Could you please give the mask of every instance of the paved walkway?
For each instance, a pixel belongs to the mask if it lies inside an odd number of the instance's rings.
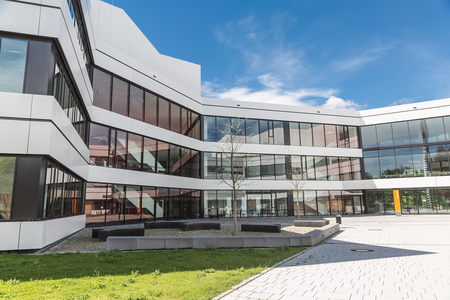
[[[324,243],[309,249],[285,263],[263,274],[221,298],[225,300],[240,299],[308,299],[383,300],[387,299],[404,300],[422,299],[450,300],[450,215],[406,215],[400,216],[367,216],[343,218],[343,231]],[[356,252],[351,249],[368,249],[374,252]]]

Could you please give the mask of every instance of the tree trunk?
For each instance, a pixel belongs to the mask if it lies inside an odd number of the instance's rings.
[[[299,207],[299,202],[298,195],[299,197],[299,193],[297,190],[296,194],[297,194],[296,198],[297,208],[297,212],[298,220],[300,220]]]
[[[237,193],[235,189],[233,191],[233,202],[234,220],[234,235],[237,236],[238,234],[237,214],[237,195],[236,195]]]

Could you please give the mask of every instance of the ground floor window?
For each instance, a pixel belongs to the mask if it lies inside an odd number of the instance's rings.
[[[450,189],[440,188],[421,188],[419,189],[399,189],[400,197],[400,201],[402,214],[436,213],[450,213]],[[395,214],[394,207],[393,190],[367,190],[368,210],[369,213],[378,213]]]
[[[200,217],[200,200],[201,192],[197,190],[154,187],[95,183],[88,183],[86,187],[86,198],[85,203],[86,223],[91,225],[135,223],[148,220],[165,219],[191,219]]]
[[[0,220],[10,220],[12,197],[14,180],[14,176],[16,161],[16,157],[10,157],[0,156]]]

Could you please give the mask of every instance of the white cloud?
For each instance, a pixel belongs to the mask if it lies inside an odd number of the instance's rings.
[[[378,45],[367,50],[365,50],[360,54],[353,54],[351,58],[347,59],[344,59],[334,63],[334,68],[336,72],[340,72],[349,71],[362,67],[362,66],[374,61],[384,54],[388,50],[393,47],[389,45]]]
[[[333,96],[331,96],[322,106],[322,107],[332,109],[341,109],[354,110],[358,110],[363,108],[367,105],[360,105],[354,101],[352,100],[344,100],[340,98]]]
[[[259,76],[258,77],[260,83],[270,88],[279,88],[283,86],[284,84],[275,76],[270,73],[269,73]]]
[[[400,105],[412,103],[416,100],[413,98],[409,98],[405,97],[399,100],[396,100],[393,102],[388,105],[390,106]]]

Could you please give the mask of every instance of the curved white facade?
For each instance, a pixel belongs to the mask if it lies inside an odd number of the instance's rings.
[[[208,158],[221,152],[216,141],[207,141],[206,117],[238,118],[256,121],[260,135],[258,143],[245,143],[239,151],[258,156],[256,179],[250,176],[240,201],[241,212],[244,216],[271,214],[294,215],[292,184],[286,177],[294,157],[300,162],[306,186],[303,202],[303,214],[363,213],[392,212],[390,195],[393,190],[404,190],[404,213],[450,212],[450,181],[447,175],[449,160],[442,159],[450,143],[450,126],[447,135],[446,117],[450,115],[450,100],[446,99],[363,111],[336,110],[320,108],[205,98],[201,97],[201,66],[160,54],[123,10],[98,0],[34,0],[10,1],[0,0],[0,57],[8,55],[1,51],[16,41],[27,41],[29,47],[25,59],[26,68],[23,92],[0,90],[0,126],[8,130],[0,130],[0,156],[15,159],[15,166],[7,175],[15,181],[3,181],[5,204],[0,204],[0,232],[35,221],[39,226],[22,226],[21,236],[29,236],[29,241],[18,243],[18,233],[6,236],[7,243],[0,250],[39,249],[84,227],[84,212],[92,224],[133,222],[158,218],[207,217],[210,208],[217,206],[226,215],[231,214],[229,196],[218,191],[229,191],[228,186],[215,179],[207,179],[210,168]],[[392,123],[406,124],[411,140],[398,145],[394,126],[372,127],[378,134],[378,146],[363,147],[362,127]],[[158,112],[168,103],[167,117],[158,113],[155,122],[147,121],[148,94],[158,99]],[[44,47],[51,48],[50,67],[42,71],[33,55],[39,55]],[[36,71],[50,77],[46,92],[35,93],[38,79],[26,75]],[[131,117],[132,88],[139,90],[142,111],[138,117]],[[416,142],[412,140],[414,120],[421,120],[423,140]],[[105,84],[108,97],[101,95],[96,83],[100,72],[109,78]],[[438,124],[441,119],[443,133],[432,139],[431,123]],[[127,101],[114,100],[119,84],[123,85]],[[322,140],[320,146],[312,146],[313,139],[315,124]],[[328,144],[327,125],[334,130],[335,145]],[[51,224],[64,221],[65,217],[76,218],[69,227]],[[49,226],[60,232],[52,233],[50,238],[41,238]],[[99,97],[106,97],[109,109],[99,108]],[[268,144],[263,141],[263,127],[268,122]],[[93,128],[103,129],[106,135],[93,136]],[[24,171],[33,158],[35,173]],[[155,150],[147,150],[145,141],[154,141]],[[114,101],[118,101],[118,109],[124,109],[125,113],[114,112]],[[423,148],[423,162],[419,162],[417,150]],[[28,181],[32,187],[27,193],[23,191]],[[375,159],[370,160],[368,154],[378,158],[378,172]],[[381,137],[390,130],[392,139]],[[303,133],[301,123],[311,127]],[[431,152],[439,148],[439,159]],[[296,125],[302,135],[295,137]],[[172,130],[164,129],[166,120]],[[264,158],[273,161],[264,166]],[[382,191],[383,196],[376,196],[376,191]],[[302,141],[311,138],[311,145]],[[296,146],[293,138],[301,140]],[[368,168],[369,161],[375,163]]]

